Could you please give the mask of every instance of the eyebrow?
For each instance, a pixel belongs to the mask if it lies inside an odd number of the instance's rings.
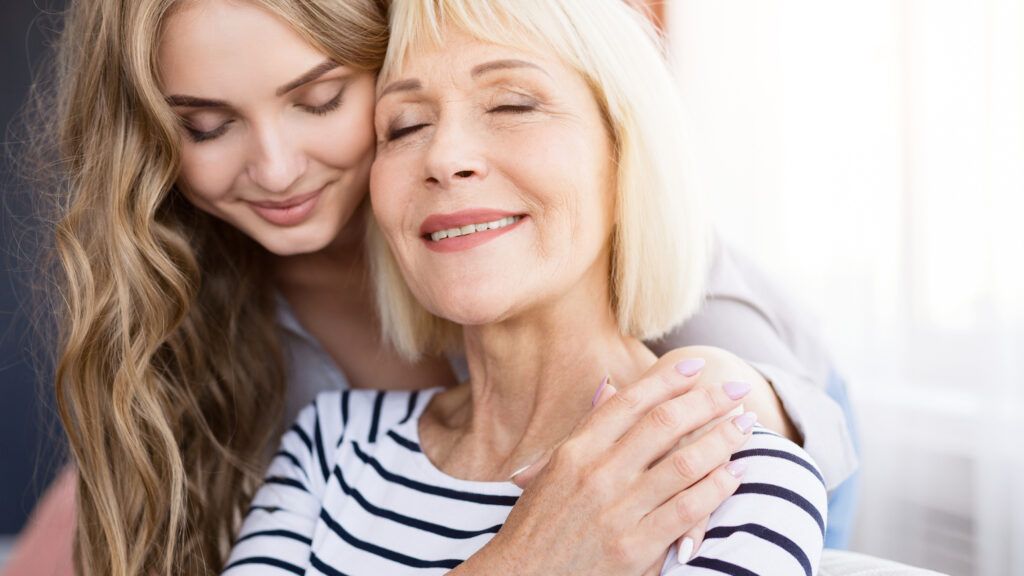
[[[378,97],[378,99],[390,93],[408,91],[414,91],[422,89],[422,84],[420,80],[416,79],[407,79],[390,83],[383,89]]]
[[[221,100],[215,100],[190,96],[180,95],[172,95],[166,97],[166,102],[171,106],[179,106],[197,108],[224,108],[228,107],[228,103]]]
[[[503,59],[480,64],[476,66],[471,70],[470,75],[475,78],[492,71],[523,68],[538,70],[546,75],[550,76],[543,68],[527,61],[514,59]],[[413,78],[393,82],[387,85],[381,92],[378,99],[390,93],[408,91],[414,91],[422,89],[422,84],[420,80]]]
[[[314,81],[329,71],[339,67],[339,64],[331,60],[326,60],[290,82],[278,88],[275,92],[277,96],[281,96],[299,87]],[[178,106],[196,108],[226,108],[230,105],[225,101],[182,95],[169,95],[165,100],[171,106]]]
[[[329,71],[339,67],[338,63],[328,59],[305,73],[294,80],[284,85],[277,89],[276,95],[281,96],[299,87],[314,81]]]
[[[537,70],[548,76],[547,72],[539,66],[528,61],[515,59],[502,59],[480,64],[474,67],[471,71],[471,76],[476,77],[492,71],[522,68],[527,68]]]

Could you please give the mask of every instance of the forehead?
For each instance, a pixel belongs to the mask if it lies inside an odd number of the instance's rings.
[[[215,89],[243,84],[251,90],[263,85],[276,86],[292,78],[296,72],[305,70],[322,62],[327,57],[306,41],[284,21],[275,15],[250,3],[227,0],[200,0],[183,4],[168,16],[163,25],[158,51],[158,69],[161,81],[167,90],[195,92],[206,88]]]
[[[386,66],[381,75],[379,86],[382,92],[394,83],[409,79],[417,79],[426,83],[446,79],[460,83],[485,77],[484,72],[492,72],[496,70],[519,70],[529,72],[539,72],[555,80],[576,73],[560,59],[533,46],[514,46],[481,40],[461,30],[445,30],[439,41],[426,35],[417,36],[404,44],[405,54],[398,65]]]

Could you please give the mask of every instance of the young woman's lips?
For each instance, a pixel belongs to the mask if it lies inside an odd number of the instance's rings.
[[[316,191],[282,202],[247,202],[255,213],[271,224],[284,227],[296,226],[306,221],[312,214],[327,184]]]
[[[431,251],[443,253],[459,252],[471,249],[486,243],[517,228],[527,217],[522,214],[489,210],[467,210],[455,214],[430,216],[421,227],[421,239]],[[497,226],[471,232],[460,232],[459,236],[436,239],[432,236],[443,231],[483,225],[493,223]]]

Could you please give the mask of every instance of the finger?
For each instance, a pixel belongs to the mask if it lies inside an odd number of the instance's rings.
[[[637,498],[636,503],[638,515],[645,515],[702,479],[717,468],[729,462],[732,455],[747,442],[757,418],[755,413],[748,412],[742,415],[723,421],[692,443],[674,450],[654,466],[647,470],[634,486],[633,491]]]
[[[718,386],[696,387],[683,395],[666,401],[653,408],[639,423],[626,433],[611,454],[624,470],[645,470],[678,444],[682,437],[695,431],[739,406],[742,399],[749,393],[751,386],[745,383],[729,382]],[[690,480],[695,481],[705,474],[701,474]]]
[[[658,576],[662,573],[662,569],[664,565],[668,555],[667,551],[662,553],[658,560],[653,564],[644,572],[644,576]]]
[[[676,553],[678,564],[685,564],[696,555],[703,541],[707,526],[710,518],[706,517],[696,525],[685,533],[677,542]]]
[[[520,488],[525,490],[540,473],[542,472],[549,461],[554,450],[554,448],[547,450],[538,460],[527,466],[513,473],[510,478],[513,483]]]
[[[605,389],[610,383],[610,377],[606,375],[602,380],[600,385],[597,389],[592,400],[592,407],[596,407],[598,405],[598,401],[600,400]]]
[[[548,450],[535,462],[518,470],[511,475],[510,480],[520,488],[525,489],[543,470],[550,459],[555,447]],[[595,409],[600,406],[617,393],[616,387],[608,382],[607,377],[597,391],[593,403]]]
[[[746,465],[741,459],[715,469],[706,477],[660,506],[642,519],[637,528],[640,542],[644,545],[659,546],[646,551],[652,554],[663,547],[667,548],[681,535],[690,530],[722,504],[739,487]]]
[[[667,354],[661,358],[637,381],[618,388],[618,392],[605,401],[602,406],[592,411],[580,426],[580,434],[587,437],[600,450],[606,448],[619,439],[648,412],[662,402],[690,390],[696,382],[706,362],[701,358],[686,357],[685,352],[674,351]]]
[[[595,409],[601,406],[606,402],[614,395],[618,392],[617,388],[613,385],[609,383],[600,391],[594,402],[594,407]]]

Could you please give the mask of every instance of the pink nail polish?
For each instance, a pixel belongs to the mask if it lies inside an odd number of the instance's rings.
[[[744,433],[748,432],[754,425],[757,421],[757,415],[753,412],[747,412],[733,419],[734,423],[741,432]]]
[[[747,464],[741,460],[737,460],[729,463],[725,468],[727,472],[731,475],[736,478],[741,478],[744,474],[747,469]]]
[[[728,382],[723,384],[723,388],[728,397],[734,400],[738,400],[746,396],[751,390],[751,384],[744,382]]]
[[[679,362],[675,367],[676,371],[687,377],[691,377],[697,374],[705,365],[705,360],[701,358],[692,358]]]
[[[596,403],[600,397],[602,392],[609,383],[611,379],[606,375],[602,381],[600,385],[596,391],[592,399],[592,407],[596,405]]]

